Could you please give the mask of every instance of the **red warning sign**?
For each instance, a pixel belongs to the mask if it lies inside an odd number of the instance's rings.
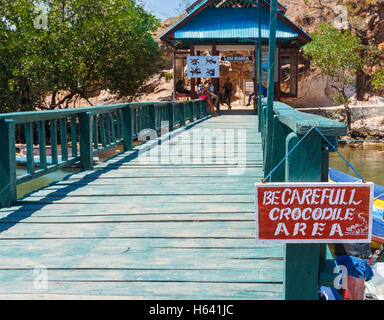
[[[256,241],[261,242],[300,243],[363,243],[371,241],[372,233],[372,213],[374,184],[370,183],[350,183],[346,184],[336,183],[268,183],[264,184],[256,184],[255,199],[256,221]]]

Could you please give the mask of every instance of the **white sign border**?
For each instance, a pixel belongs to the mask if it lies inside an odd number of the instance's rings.
[[[256,234],[256,243],[266,244],[271,243],[278,244],[328,244],[351,243],[372,243],[373,214],[374,185],[372,182],[361,183],[363,182],[336,183],[318,182],[314,183],[306,182],[291,182],[287,183],[281,182],[275,182],[271,183],[255,183],[255,199],[254,208],[255,212]],[[345,239],[347,240],[339,239],[286,239],[288,240],[280,239],[259,239],[259,232],[258,209],[258,195],[257,190],[258,186],[267,187],[322,187],[326,186],[341,187],[353,187],[357,185],[370,187],[370,201],[369,208],[370,212],[369,223],[369,229],[368,240],[354,239]]]

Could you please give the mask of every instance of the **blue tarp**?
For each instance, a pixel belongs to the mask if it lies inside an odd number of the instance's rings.
[[[319,300],[344,300],[343,298],[338,291],[334,288],[321,286],[320,288],[319,286]]]
[[[345,256],[340,256],[336,258],[336,261],[339,266],[344,266],[347,268],[349,276],[361,279],[365,279],[365,281],[369,281],[373,278],[374,274],[372,269],[368,264],[367,262],[359,258],[351,256]]]

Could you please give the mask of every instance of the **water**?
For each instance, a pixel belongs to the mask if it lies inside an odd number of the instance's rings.
[[[384,143],[376,143],[378,144],[370,143],[356,143],[358,144],[339,145],[339,151],[352,165],[362,177],[373,183],[384,186]],[[332,153],[330,159],[330,167],[358,178],[358,177],[354,172],[337,153]]]

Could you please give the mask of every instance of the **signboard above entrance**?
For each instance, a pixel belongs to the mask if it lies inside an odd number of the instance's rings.
[[[252,56],[228,56],[226,57],[222,57],[221,60],[224,61],[243,62],[253,61],[253,60]]]
[[[189,78],[219,78],[220,72],[220,65],[219,56],[187,56],[187,74]]]
[[[373,183],[351,183],[347,184],[325,183],[268,183],[266,184],[256,184],[255,188],[256,230],[256,238],[257,242],[292,243],[370,243],[372,235],[372,217]]]

